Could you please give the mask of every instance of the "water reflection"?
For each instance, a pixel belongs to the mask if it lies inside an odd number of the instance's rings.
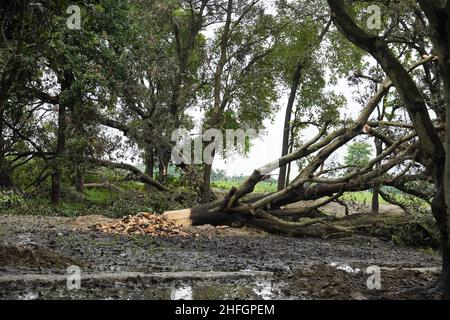
[[[192,300],[193,298],[193,291],[191,285],[181,285],[183,286],[179,286],[172,289],[170,297],[171,300]]]
[[[359,273],[362,271],[358,268],[353,268],[350,266],[345,264],[331,263],[330,266],[333,267],[334,267],[339,270],[342,270],[348,273]]]
[[[28,292],[24,294],[19,296],[18,299],[19,300],[34,300],[38,299],[39,295],[36,293],[30,292]]]
[[[255,292],[258,296],[264,300],[268,300],[273,299],[273,283],[270,281],[265,280],[261,280],[261,281],[256,282],[254,289],[253,287],[253,292]]]
[[[261,279],[249,283],[244,282],[240,283],[220,284],[214,285],[210,283],[182,283],[170,288],[170,300],[181,300],[226,299],[259,299],[268,300],[276,298],[274,290],[273,282],[265,279]]]

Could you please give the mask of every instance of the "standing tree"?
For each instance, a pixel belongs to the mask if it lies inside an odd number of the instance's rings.
[[[238,1],[228,0],[218,5],[218,13],[224,16],[224,23],[216,33],[210,45],[211,52],[210,65],[205,66],[213,72],[205,72],[210,75],[212,85],[206,96],[212,96],[207,103],[212,100],[212,106],[206,105],[204,129],[253,129],[258,130],[263,128],[263,120],[269,117],[274,111],[274,102],[276,98],[274,70],[269,60],[271,54],[276,46],[276,26],[273,17],[267,13],[262,0],[244,0]],[[201,189],[201,202],[207,202],[212,201],[210,188],[212,167],[212,163],[205,164],[203,170],[203,179]],[[212,161],[215,156],[215,150],[211,155]]]
[[[363,142],[358,142],[351,144],[348,148],[347,153],[344,159],[346,167],[358,168],[366,166],[369,163],[372,152],[370,144]]]
[[[408,73],[400,60],[389,46],[384,35],[378,36],[360,27],[350,15],[343,0],[327,0],[333,13],[333,20],[342,33],[346,35],[350,41],[369,53],[381,66],[397,90],[418,135],[420,152],[418,159],[429,171],[436,189],[436,193],[432,205],[432,210],[441,233],[442,241],[443,268],[436,289],[442,290],[445,296],[450,297],[450,244],[449,234],[450,228],[448,224],[450,211],[450,154],[446,154],[445,149],[449,149],[450,144],[448,134],[444,140],[434,126],[429,113],[427,103],[419,87]],[[449,54],[450,32],[450,1],[443,1],[420,0],[410,3],[418,10],[422,10],[424,16],[429,20],[430,33],[439,65],[439,73],[442,78],[446,111],[450,110],[450,58]],[[450,130],[450,117],[446,116],[446,129]]]
[[[447,1],[435,2],[422,0],[405,3],[387,3],[386,7],[393,18],[385,19],[387,32],[377,35],[358,25],[355,17],[362,18],[358,10],[364,9],[367,3],[347,6],[343,0],[328,0],[334,23],[350,41],[371,55],[385,72],[387,79],[380,81],[377,92],[368,99],[356,118],[340,120],[332,124],[326,122],[315,137],[304,143],[291,153],[258,169],[238,188],[232,188],[225,198],[188,210],[166,213],[167,217],[184,224],[239,224],[257,226],[270,232],[301,236],[332,236],[359,232],[368,228],[368,224],[347,224],[339,219],[305,218],[310,212],[339,197],[344,193],[371,189],[375,187],[390,186],[410,195],[426,200],[432,198],[431,208],[441,233],[443,262],[441,275],[434,290],[448,297],[450,292],[450,252],[447,202],[450,195],[450,157],[446,155],[444,144],[450,144],[445,136],[445,128],[450,128],[449,118],[441,111],[444,103],[446,111],[450,109],[450,69],[448,51],[449,38],[448,19],[450,5]],[[359,136],[374,136],[382,141],[383,149],[364,166],[354,171],[338,174],[345,168],[326,165],[326,161],[338,150]],[[269,173],[280,167],[302,159],[309,159],[295,179],[282,190],[266,195],[249,196],[256,184],[265,179]],[[415,46],[414,40],[398,39],[398,30],[404,28],[403,20],[412,21],[416,15],[428,17],[436,55],[430,54],[416,54],[423,49],[423,45]],[[398,94],[397,105],[391,107],[392,116],[401,109],[407,110],[407,116],[398,118],[394,121],[379,120],[373,117],[374,112],[393,87]],[[288,210],[285,205],[303,200],[317,200],[304,209]],[[436,96],[431,89],[441,80],[445,99],[428,99]],[[428,191],[432,188],[417,188],[418,184],[434,186],[434,196]],[[420,33],[423,29],[423,24],[411,24]],[[433,110],[438,117],[432,121],[428,108]],[[427,81],[419,81],[423,76]],[[298,218],[292,222],[292,216]]]

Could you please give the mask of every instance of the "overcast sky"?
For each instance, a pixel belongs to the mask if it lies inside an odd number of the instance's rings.
[[[289,93],[285,92],[277,103],[280,105],[280,109],[277,113],[273,123],[269,120],[265,120],[266,133],[258,138],[253,140],[253,145],[247,157],[237,155],[232,158],[227,160],[217,157],[214,159],[213,168],[225,170],[228,176],[250,175],[254,170],[277,159],[281,156],[281,149],[284,121],[288,95]],[[342,111],[349,115],[357,115],[362,107],[352,99],[352,88],[350,88],[344,78],[332,89],[337,93],[343,94],[347,99],[348,103],[346,108]],[[305,141],[311,138],[317,134],[317,129],[306,129],[303,133]],[[343,159],[346,151],[346,147],[342,147],[336,154],[339,159]],[[198,121],[202,118],[202,114],[197,111],[190,112]],[[299,172],[295,165],[291,173],[292,177]],[[276,179],[278,176],[278,170],[271,173]]]

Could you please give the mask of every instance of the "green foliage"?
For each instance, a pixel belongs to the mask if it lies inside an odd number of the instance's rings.
[[[219,181],[214,181],[211,185],[212,188],[216,188],[228,191],[233,187],[237,188],[238,187],[239,187],[242,182],[243,181],[233,180],[217,180]],[[276,182],[266,182],[264,181],[257,184],[254,191],[256,193],[265,193],[276,192],[277,190],[277,186]]]
[[[0,193],[0,211],[8,211],[14,209],[19,209],[23,208],[26,202],[22,195],[18,193],[13,190],[1,190]]]
[[[225,65],[218,69],[221,54],[220,45],[224,30],[225,1],[211,1],[202,13],[201,3],[196,1],[166,0],[117,1],[113,0],[63,0],[34,3],[25,0],[25,8],[19,8],[16,1],[2,2],[1,10],[3,34],[0,40],[1,111],[0,162],[2,172],[11,170],[14,184],[28,196],[6,190],[0,194],[0,211],[4,213],[22,213],[73,216],[94,213],[121,216],[143,211],[157,211],[194,206],[195,193],[182,187],[192,185],[191,178],[169,164],[168,186],[178,188],[174,194],[146,193],[142,184],[129,182],[127,171],[102,169],[88,163],[87,158],[133,159],[149,152],[162,159],[170,149],[169,136],[175,127],[194,128],[194,119],[188,112],[191,107],[201,107],[205,112],[204,127],[216,115],[213,107],[215,89],[220,91],[219,121],[213,124],[221,129],[256,129],[262,134],[268,119],[273,121],[283,89],[298,89],[292,122],[293,149],[302,143],[302,129],[327,125],[330,130],[342,125],[341,111],[347,102],[344,97],[329,90],[342,78],[354,75],[355,69],[371,75],[375,72],[365,53],[352,44],[328,22],[330,16],[326,1],[275,1],[276,12],[269,12],[265,3],[242,0],[234,3],[231,31],[228,35]],[[416,59],[416,51],[429,49],[428,36],[419,20],[416,1],[406,0],[400,2],[360,1],[349,3],[349,10],[361,27],[365,29],[366,7],[374,3],[379,4],[383,11],[383,29],[389,44],[405,65]],[[371,146],[363,142],[350,145],[345,161],[347,165],[360,167],[369,163]],[[124,195],[102,189],[87,189],[82,195],[72,188],[78,172],[84,173],[85,182],[110,182],[125,190]],[[407,122],[395,112],[403,109],[398,94],[392,92],[384,100],[385,120]],[[62,205],[50,206],[47,199],[51,185],[50,175],[57,171],[62,175]],[[80,5],[82,21],[81,31],[67,29],[65,9],[70,5]],[[431,86],[440,79],[427,69],[430,79],[423,80],[423,71],[420,67],[414,75],[425,88],[424,92],[430,102],[435,101]],[[214,177],[213,187],[229,190],[243,182],[241,178],[231,179],[222,172]],[[429,207],[427,203],[395,193],[395,198],[424,216]],[[275,181],[263,181],[256,186],[255,192],[272,192],[276,190]],[[430,183],[410,182],[407,187],[434,192]],[[350,195],[358,202],[369,202],[371,195],[368,191]],[[59,134],[65,134],[64,151],[55,155]],[[123,136],[104,128],[104,119],[111,120]],[[359,100],[364,101],[373,91],[371,86],[362,86],[365,90]],[[294,75],[298,67],[301,71],[300,85],[294,88]],[[219,88],[214,88],[216,71],[221,69]],[[316,153],[299,160],[301,168]],[[252,143],[246,139],[243,148],[247,153]],[[397,129],[392,135],[400,136],[403,132]],[[67,114],[58,116],[64,106]],[[354,78],[352,84],[361,84]]]
[[[363,167],[369,163],[371,154],[372,154],[371,145],[365,142],[358,142],[351,144],[348,148],[347,153],[344,159],[346,166],[350,166]]]
[[[371,191],[366,191],[364,192],[352,192],[344,193],[341,199],[348,201],[351,201],[360,204],[370,204],[372,200],[373,195]],[[386,202],[384,199],[380,198],[379,201],[380,204],[385,204]]]
[[[118,218],[128,215],[133,215],[139,212],[150,212],[161,213],[168,210],[175,210],[195,206],[196,194],[188,189],[180,189],[173,194],[169,195],[158,192],[149,193],[135,188],[135,185],[130,185],[126,194],[118,194],[102,189],[89,189],[85,191],[84,196],[73,196],[76,192],[71,189],[66,189],[63,193],[63,200],[61,204],[56,206],[50,204],[48,198],[45,194],[27,198],[10,191],[5,191],[0,194],[0,214],[36,215],[74,217],[78,216],[96,214],[104,215],[109,217]]]

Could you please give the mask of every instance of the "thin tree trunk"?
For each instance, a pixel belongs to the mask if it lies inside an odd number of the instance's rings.
[[[9,166],[6,160],[3,156],[0,156],[0,188],[12,188],[14,185],[11,177],[11,173],[9,169]]]
[[[450,232],[450,162],[450,60],[449,62],[448,50],[447,53],[445,67],[443,65],[440,69],[445,69],[444,73],[444,88],[446,104],[446,124],[447,132],[445,140],[446,151],[444,185],[445,195],[444,200],[446,204],[446,210],[442,221],[437,222],[441,224],[442,250],[442,261],[443,261],[441,278],[440,281],[443,294],[445,299],[450,299],[450,240],[449,236]]]
[[[438,27],[447,29],[441,31],[434,41],[434,46],[436,47],[439,54],[439,70],[443,80],[444,96],[446,107],[446,120],[445,118],[447,132],[445,139],[445,147],[446,151],[445,164],[445,172],[442,191],[445,195],[439,199],[443,202],[445,201],[446,207],[440,207],[441,219],[436,218],[439,227],[441,231],[442,245],[442,272],[438,284],[439,288],[442,292],[445,299],[450,299],[450,212],[450,48],[449,44],[450,38],[450,23],[445,24],[441,20],[442,24]],[[446,20],[450,19],[450,12],[448,9]],[[447,5],[450,10],[450,5],[447,4]]]
[[[214,98],[213,113],[207,127],[211,128],[220,125],[222,100],[221,96],[222,88],[222,78],[223,72],[227,59],[227,51],[230,34],[230,29],[232,21],[233,5],[233,0],[228,0],[225,25],[224,26],[220,44],[220,58],[215,70],[214,79]],[[211,163],[204,166],[203,171],[203,180],[201,188],[201,197],[200,201],[203,203],[208,203],[211,199],[211,192],[210,187],[211,181],[212,163],[216,152],[212,152],[211,157]]]
[[[295,101],[296,96],[300,82],[302,74],[302,64],[298,63],[292,79],[292,83],[288,102],[286,110],[285,117],[283,133],[282,148],[281,157],[287,155],[289,151],[289,144],[291,124],[291,120],[293,108]],[[287,169],[286,165],[280,168],[280,172],[278,180],[278,191],[282,190],[286,187],[287,175]]]
[[[163,184],[166,184],[167,182],[167,174],[166,163],[168,166],[168,162],[164,159],[159,161],[159,166],[158,170],[159,174],[159,182]]]
[[[444,237],[442,244],[442,271],[439,278],[438,283],[438,289],[442,292],[444,300],[445,299],[450,299],[450,247],[448,243],[448,235],[446,240]]]
[[[203,172],[203,179],[201,189],[201,197],[200,202],[203,203],[207,203],[211,201],[211,179],[212,165],[208,164],[205,164]]]
[[[379,212],[379,192],[377,187],[376,186],[373,190],[372,199],[372,213],[374,214],[378,214]],[[375,137],[376,155],[377,157],[381,155],[383,151],[382,148],[382,144],[380,140],[376,138]],[[380,164],[378,163],[375,168],[379,168]]]
[[[57,205],[60,201],[61,189],[61,158],[65,150],[66,141],[67,115],[67,107],[66,102],[60,99],[58,107],[58,119],[57,138],[54,163],[51,181],[52,182],[51,189],[51,204]],[[68,72],[64,72],[64,78],[61,83],[61,94],[70,89],[73,80],[73,76]]]
[[[58,119],[57,140],[57,144],[55,152],[55,158],[56,162],[54,165],[52,176],[51,197],[51,203],[55,205],[59,204],[60,200],[61,188],[61,166],[59,162],[63,153],[65,148],[66,136],[66,107],[64,103],[59,103]]]
[[[154,178],[154,152],[151,148],[147,148],[146,152],[145,153],[145,174],[150,177],[153,178]],[[152,189],[152,187],[149,183],[145,184],[145,187],[147,191],[151,191]]]
[[[13,187],[13,182],[11,178],[11,174],[9,164],[5,156],[5,147],[3,135],[3,111],[1,111],[0,114],[0,188],[9,188]]]
[[[301,61],[299,61],[296,67],[292,80],[290,94],[286,110],[284,126],[283,133],[282,150],[281,157],[287,155],[289,151],[289,145],[291,126],[291,121],[293,108],[298,89],[300,85],[302,74],[302,70],[303,66]],[[286,164],[280,168],[280,172],[278,180],[278,191],[283,190],[287,186],[289,178],[287,175],[287,169]],[[313,46],[321,44],[331,25],[333,21],[329,20],[320,34],[317,43]],[[310,47],[312,51],[315,47]]]
[[[84,189],[84,170],[81,165],[82,164],[77,163],[76,165],[75,182],[75,188],[77,192],[82,193],[83,193]]]
[[[427,168],[431,172],[437,191],[433,201],[432,210],[441,233],[442,240],[443,268],[439,284],[444,296],[448,297],[450,292],[450,284],[449,239],[448,235],[450,230],[448,223],[450,212],[450,137],[448,133],[450,128],[450,73],[449,40],[450,28],[448,10],[441,9],[441,14],[437,14],[438,2],[418,1],[430,23],[431,34],[435,48],[439,55],[439,67],[444,83],[444,94],[446,102],[446,127],[447,131],[445,145],[442,144],[441,138],[435,129],[427,109],[427,105],[422,93],[411,76],[405,73],[405,68],[395,55],[389,48],[384,39],[375,36],[358,27],[355,22],[346,10],[344,0],[327,0],[333,15],[333,20],[342,33],[357,46],[371,54],[380,64],[395,86],[404,104],[413,123],[419,138],[421,155]]]

